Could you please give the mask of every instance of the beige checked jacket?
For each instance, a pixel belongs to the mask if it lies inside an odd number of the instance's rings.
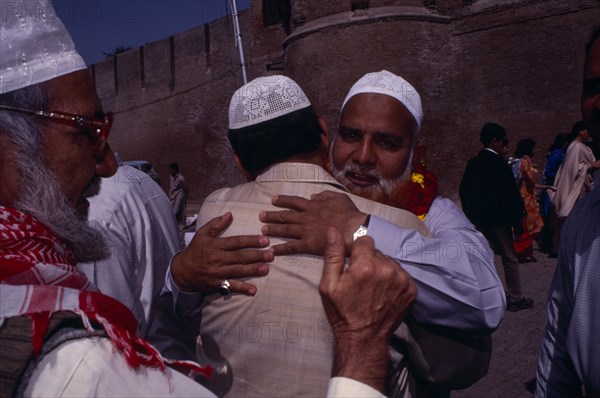
[[[318,288],[322,272],[323,257],[309,255],[295,255],[277,258],[271,263],[269,276],[252,279],[258,290],[255,297],[236,295],[224,297],[215,294],[205,297],[202,305],[201,338],[198,347],[199,358],[208,360],[218,369],[210,386],[218,395],[253,397],[309,396],[314,397],[325,396],[332,369],[334,339],[322,306]],[[320,166],[303,163],[280,163],[269,169],[252,182],[216,191],[207,198],[200,211],[197,225],[204,225],[207,221],[228,211],[233,213],[233,223],[223,236],[261,234],[261,223],[257,217],[260,211],[277,209],[271,204],[271,197],[278,194],[295,195],[309,198],[311,194],[327,190],[348,193],[345,189]],[[362,212],[374,214],[397,225],[416,230],[429,237],[428,228],[415,216],[408,212],[348,194]],[[398,334],[408,334],[406,326],[399,328]],[[282,239],[271,239],[272,244],[282,243]]]

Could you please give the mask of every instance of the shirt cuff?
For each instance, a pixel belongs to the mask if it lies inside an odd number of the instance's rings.
[[[173,300],[174,311],[178,306],[182,309],[195,309],[201,304],[202,300],[202,294],[198,292],[187,292],[180,290],[174,281],[171,272],[171,264],[169,264],[166,274],[165,279],[165,285],[163,291],[171,292]]]
[[[405,229],[371,214],[367,235],[373,238],[375,242],[376,249],[380,251],[384,254],[393,257],[396,253],[397,248],[400,247],[398,243],[404,240]]]
[[[377,390],[365,384],[349,378],[343,377],[334,377],[330,379],[328,388],[327,397],[330,398],[341,398],[346,397],[351,398],[355,397],[370,398],[385,398],[385,395],[382,394]]]

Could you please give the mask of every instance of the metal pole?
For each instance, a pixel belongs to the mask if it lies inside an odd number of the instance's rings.
[[[246,84],[247,82],[247,76],[245,60],[242,40],[239,22],[237,8],[237,4],[236,0],[230,0],[230,3],[232,11],[233,23],[236,46],[238,47],[240,60],[242,71],[243,83]]]

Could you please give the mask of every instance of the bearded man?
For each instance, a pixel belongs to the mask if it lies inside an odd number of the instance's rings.
[[[349,249],[352,236],[362,225],[366,234],[374,239],[379,250],[396,259],[415,281],[420,291],[411,313],[419,322],[471,331],[491,331],[499,325],[506,305],[502,285],[495,271],[493,255],[486,240],[451,201],[437,196],[435,176],[425,169],[418,141],[423,115],[420,97],[415,88],[403,78],[385,70],[366,74],[353,85],[343,102],[337,132],[330,146],[329,165],[332,174],[351,193],[392,206],[409,210],[422,219],[430,231],[432,236],[419,235],[410,229],[399,227],[383,218],[358,211],[344,196],[327,192],[314,196],[311,200],[280,195],[272,202],[277,206],[290,208],[295,211],[267,212],[261,215],[261,219],[268,224],[262,229],[266,235],[290,238],[289,242],[274,247],[275,254],[323,253],[324,227],[332,224],[341,230]]]
[[[101,260],[109,254],[102,234],[87,222],[88,198],[99,192],[100,178],[113,175],[116,170],[115,156],[107,142],[112,122],[112,114],[103,112],[92,77],[49,1],[2,1],[0,24],[0,219],[0,351],[2,367],[0,374],[1,396],[93,396],[128,396],[150,394],[182,396],[211,396],[210,392],[183,374],[166,368],[167,363],[178,364],[164,359],[146,342],[136,335],[137,323],[133,314],[121,303],[101,293],[76,267],[77,262]],[[211,371],[192,363],[180,363],[183,369],[208,375]]]

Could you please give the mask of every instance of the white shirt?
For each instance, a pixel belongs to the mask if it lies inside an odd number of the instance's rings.
[[[162,287],[169,262],[176,252],[180,249],[177,229],[173,212],[166,194],[147,174],[128,166],[120,166],[115,175],[109,178],[103,179],[100,193],[90,199],[89,219],[98,223],[104,228],[111,247],[111,256],[103,261],[91,263],[81,263],[77,265],[102,292],[120,301],[132,310],[139,322],[138,331],[144,338],[155,315],[156,301]]]
[[[559,217],[567,217],[575,204],[583,195],[591,190],[594,182],[592,177],[588,171],[591,165],[595,160],[592,150],[581,142],[575,140],[567,148],[564,160],[557,173],[555,181],[556,191],[552,199],[552,202],[556,212]]]
[[[104,338],[91,338],[68,341],[43,357],[31,376],[24,395],[28,397],[64,397],[68,396],[89,397],[146,397],[150,396],[179,397],[216,397],[213,393],[191,379],[169,368],[163,372],[156,368],[141,367],[137,371],[127,364],[123,356],[114,350],[111,342]],[[384,398],[380,392],[367,385],[346,377],[333,377],[329,383],[327,397],[332,398],[360,397],[365,398]]]

